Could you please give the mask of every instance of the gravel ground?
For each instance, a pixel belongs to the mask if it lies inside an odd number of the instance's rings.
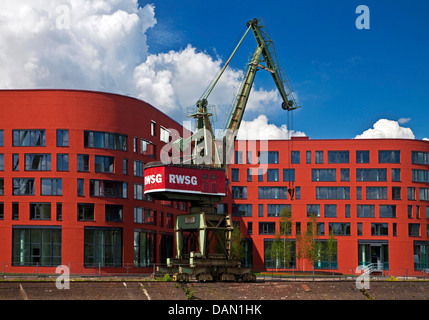
[[[429,281],[371,281],[369,290],[358,290],[354,281],[317,281],[313,282],[271,281],[258,281],[254,283],[205,283],[191,282],[184,284],[180,284],[173,282],[147,281],[143,280],[111,281],[84,281],[70,281],[70,289],[62,290],[57,289],[54,281],[0,281],[0,300],[172,300],[232,300],[236,301],[240,300],[429,300]]]

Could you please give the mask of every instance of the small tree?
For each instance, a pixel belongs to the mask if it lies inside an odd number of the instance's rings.
[[[283,260],[283,268],[285,269],[292,259],[292,242],[287,240],[288,236],[292,234],[292,221],[293,221],[291,212],[290,207],[286,206],[281,210],[279,217],[279,236],[282,240],[281,257]]]
[[[304,259],[312,263],[319,258],[320,252],[318,249],[317,243],[314,241],[317,237],[317,215],[311,214],[309,218],[309,222],[308,222],[306,231],[297,237],[298,246],[297,251],[297,259]]]
[[[332,267],[332,263],[334,259],[334,257],[337,253],[337,242],[334,236],[333,231],[330,231],[329,234],[328,240],[326,241],[325,254],[326,257],[330,267]]]

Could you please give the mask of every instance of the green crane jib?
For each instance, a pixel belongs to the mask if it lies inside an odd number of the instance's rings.
[[[258,19],[253,19],[246,24],[248,28],[222,69],[202,98],[196,103],[197,111],[191,114],[197,121],[196,130],[195,134],[186,141],[180,141],[181,146],[189,146],[192,140],[200,147],[194,150],[194,158],[204,159],[205,163],[214,165],[222,163],[226,167],[226,157],[234,147],[234,143],[250,94],[255,77],[257,71],[261,69],[267,70],[271,74],[282,99],[282,107],[284,110],[291,111],[299,107],[294,97],[292,88],[286,76],[282,75],[282,71],[277,61],[273,42],[266,33],[263,32],[263,26],[259,23]],[[257,42],[257,47],[250,62],[238,93],[230,115],[225,128],[224,144],[228,149],[216,147],[215,138],[210,119],[211,114],[208,110],[208,98],[244,39],[250,31],[251,29]],[[218,153],[221,149],[223,152],[223,156]],[[207,136],[210,134],[211,138]]]

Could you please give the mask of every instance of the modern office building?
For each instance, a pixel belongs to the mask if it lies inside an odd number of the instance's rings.
[[[247,257],[246,263],[257,269],[271,268],[276,269],[291,268],[298,270],[332,270],[343,273],[354,273],[359,265],[375,264],[379,269],[388,270],[389,274],[406,275],[422,275],[429,267],[429,141],[397,139],[312,140],[307,137],[297,137],[289,140],[261,142],[257,141],[237,141],[235,155],[235,164],[230,166],[231,196],[219,206],[221,211],[231,210],[235,221],[240,223],[246,246]],[[316,252],[311,259],[305,259],[305,235],[309,224],[317,226],[313,237]],[[288,245],[290,254],[288,263],[277,246],[280,238],[281,247]],[[285,208],[292,214],[289,219],[280,218],[280,212]],[[282,224],[291,226],[291,230],[283,231]],[[294,188],[293,199],[288,190]]]
[[[182,126],[149,104],[133,98],[114,94],[76,90],[2,90],[0,94],[0,272],[35,273],[53,273],[58,265],[67,265],[72,273],[147,273],[152,271],[153,263],[161,263],[174,254],[173,237],[175,216],[188,212],[188,204],[184,202],[156,201],[143,194],[143,167],[145,163],[161,159],[160,152],[174,131],[183,132]],[[231,212],[236,223],[240,225],[245,246],[244,263],[256,269],[331,270],[341,273],[354,273],[358,266],[372,263],[393,275],[420,275],[429,268],[429,142],[402,139],[368,140],[312,140],[305,137],[290,140],[250,141],[236,141],[235,164],[229,165],[227,195],[218,207],[218,212]],[[318,227],[313,241],[316,245],[312,259],[304,258],[305,237],[309,221]],[[280,216],[284,207],[292,214],[288,221]],[[290,253],[287,259],[280,252],[278,242]],[[292,228],[284,232],[286,224]]]
[[[54,272],[58,265],[67,265],[72,273],[125,272],[147,272],[153,268],[152,263],[161,262],[172,255],[173,241],[173,225],[175,215],[186,212],[187,203],[154,201],[143,194],[143,167],[146,162],[158,160],[161,149],[169,139],[170,128],[182,133],[182,127],[166,115],[145,102],[129,97],[106,93],[74,90],[0,90],[0,272]]]

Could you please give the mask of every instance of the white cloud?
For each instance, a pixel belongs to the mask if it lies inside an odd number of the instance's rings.
[[[146,32],[157,24],[154,5],[138,6],[137,0],[0,0],[0,88],[13,89],[51,88],[96,90],[131,95],[152,104],[179,122],[186,120],[186,108],[194,105],[223,66],[223,61],[204,52],[200,52],[190,44],[182,50],[149,55]],[[221,128],[230,110],[230,106],[243,76],[242,70],[228,68],[209,97],[209,104],[216,105],[218,120],[215,128]],[[276,90],[253,89],[248,102],[246,115],[250,116],[255,113],[280,105],[280,98]],[[287,130],[284,126],[277,128],[265,121],[267,133],[277,132],[273,137],[284,138]],[[260,118],[244,125],[249,126]]]
[[[98,90],[122,93],[128,93],[133,86],[132,74],[135,67],[148,56],[145,32],[156,24],[153,5],[138,8],[136,0],[54,0],[1,0],[0,5],[0,26],[2,31],[0,35],[0,88],[64,88]]]
[[[355,139],[378,139],[389,138],[410,139],[415,139],[415,136],[410,128],[400,127],[399,122],[385,119],[380,119],[374,124],[372,128],[365,131],[360,135],[356,136]]]
[[[242,121],[237,138],[239,140],[275,140],[290,139],[291,136],[306,136],[305,133],[298,131],[290,131],[284,123],[280,128],[274,124],[268,123],[268,119],[266,115],[260,115],[251,121]]]

